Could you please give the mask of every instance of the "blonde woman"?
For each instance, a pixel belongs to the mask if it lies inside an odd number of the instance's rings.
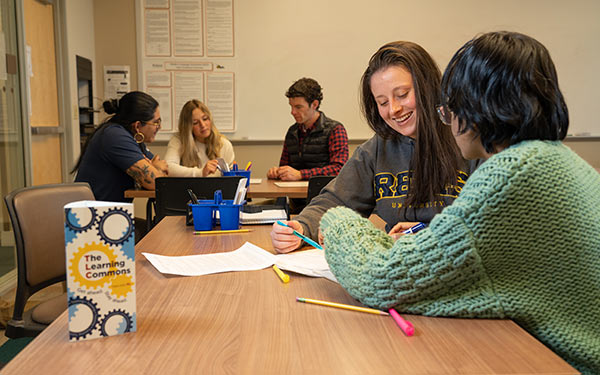
[[[169,142],[165,158],[169,166],[169,176],[180,177],[194,177],[221,176],[220,172],[217,168],[217,158],[222,158],[230,165],[235,159],[232,143],[219,133],[213,123],[211,112],[205,104],[195,99],[187,102],[183,107],[179,117],[178,134],[174,135]]]

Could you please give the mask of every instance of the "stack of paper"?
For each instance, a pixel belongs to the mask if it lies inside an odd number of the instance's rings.
[[[304,187],[308,187],[308,181],[287,181],[283,182],[275,182],[274,184],[279,187],[285,188]]]
[[[287,215],[285,209],[270,209],[266,210],[262,210],[261,212],[253,213],[247,213],[242,211],[240,218],[241,224],[247,225],[248,224],[265,224],[274,223],[278,220],[287,220]]]

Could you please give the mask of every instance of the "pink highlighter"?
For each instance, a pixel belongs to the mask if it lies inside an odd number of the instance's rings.
[[[391,307],[388,311],[392,317],[398,325],[407,336],[412,336],[414,333],[414,328],[412,324],[408,321],[402,318],[396,310],[392,308]]]

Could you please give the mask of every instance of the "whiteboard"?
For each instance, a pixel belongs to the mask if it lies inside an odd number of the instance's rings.
[[[359,112],[359,81],[371,55],[383,44],[395,40],[410,40],[423,46],[436,60],[442,71],[455,51],[467,41],[479,33],[498,30],[518,31],[536,38],[548,48],[557,67],[560,84],[570,112],[570,134],[600,136],[600,120],[598,115],[600,79],[600,0],[520,0],[486,1],[477,0],[427,1],[374,0],[369,2],[352,0],[234,0],[234,25],[235,53],[230,62],[235,68],[235,131],[225,135],[232,140],[282,140],[289,126],[294,122],[284,93],[295,80],[302,77],[312,77],[322,85],[324,96],[321,109],[327,116],[344,123],[351,139],[367,139],[373,134]]]

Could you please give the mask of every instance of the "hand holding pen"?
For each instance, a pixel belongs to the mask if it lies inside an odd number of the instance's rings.
[[[420,222],[399,222],[387,233],[395,239],[397,239],[401,236],[407,234],[414,234],[423,229],[428,225]]]
[[[286,222],[274,223],[272,228],[271,235],[272,242],[276,251],[279,253],[287,253],[299,248],[302,244],[302,239],[293,233],[295,232],[301,235],[303,234],[303,226],[297,221],[291,220]]]
[[[308,244],[320,250],[323,250],[323,247],[313,240],[295,230],[293,230],[292,234],[298,237]],[[278,220],[276,223],[281,226],[292,228],[287,224],[283,223],[283,222]]]

